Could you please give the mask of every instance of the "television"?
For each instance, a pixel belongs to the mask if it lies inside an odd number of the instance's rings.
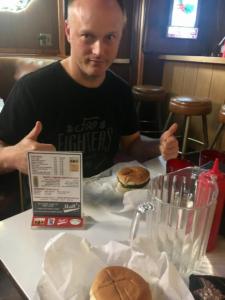
[[[169,24],[167,28],[167,37],[172,38],[193,39],[197,39],[198,35],[198,29],[197,24],[198,26],[199,4],[199,0],[172,0],[171,4],[170,13]]]

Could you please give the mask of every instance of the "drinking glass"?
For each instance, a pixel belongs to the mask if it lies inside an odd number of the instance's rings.
[[[214,213],[218,190],[217,184],[214,178],[209,179],[208,200],[204,203],[201,196],[201,187],[198,183],[199,174],[204,171],[198,167],[189,167],[166,175],[157,176],[151,180],[151,186],[149,190],[149,201],[139,205],[135,218],[133,220],[131,228],[131,245],[135,238],[141,234],[139,227],[140,221],[144,215],[145,217],[146,232],[144,232],[144,236],[151,246],[151,250],[155,253],[166,252],[168,258],[176,267],[179,272],[184,275],[188,274],[194,270],[199,259],[205,254]]]

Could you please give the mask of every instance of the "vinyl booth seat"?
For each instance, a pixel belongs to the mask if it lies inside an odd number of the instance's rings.
[[[0,56],[0,97],[5,101],[13,86],[16,81],[23,76],[31,72],[47,65],[56,61],[60,59],[59,57],[36,57],[28,56],[24,57],[18,56]],[[18,172],[14,172],[4,175],[0,175],[0,220],[7,218],[20,212],[23,210],[23,203],[20,174]]]
[[[0,56],[0,98],[4,99],[5,101],[12,87],[16,81],[17,80],[23,76],[31,72],[60,59],[59,57],[36,57],[28,56],[24,57],[20,56]]]

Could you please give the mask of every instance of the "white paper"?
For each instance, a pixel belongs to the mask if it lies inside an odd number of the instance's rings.
[[[81,206],[83,193],[82,180],[82,153],[78,152],[58,152],[32,151],[28,153],[29,179],[32,203],[34,214],[45,216],[50,214],[65,215],[75,212],[77,216],[81,216]]]
[[[159,257],[150,256],[138,247],[144,244],[136,244],[134,249],[125,243],[111,241],[104,245],[94,247],[89,244],[86,240],[69,233],[63,233],[50,240],[45,249],[45,253],[42,276],[38,285],[37,290],[36,299],[45,300],[55,300],[59,299],[76,300],[85,300],[89,299],[89,291],[92,283],[97,273],[103,268],[110,265],[119,265],[129,267],[141,275],[150,285],[153,297],[153,300],[194,300],[186,285],[178,273],[173,265],[169,263],[165,253],[161,253]]]

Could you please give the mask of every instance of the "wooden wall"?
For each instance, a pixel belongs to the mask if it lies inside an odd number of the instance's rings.
[[[58,1],[56,0],[33,0],[26,10],[22,11],[18,13],[0,12],[0,53],[26,53],[33,54],[37,53],[46,54],[59,54],[59,45],[58,22],[58,7],[57,9]],[[40,47],[39,38],[39,33],[50,33],[52,36],[52,46],[48,47]]]

